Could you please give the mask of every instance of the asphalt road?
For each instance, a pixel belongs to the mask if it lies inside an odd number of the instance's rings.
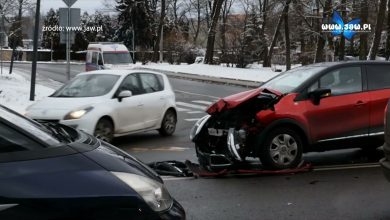
[[[305,161],[310,162],[314,167],[316,171],[292,175],[242,176],[232,176],[221,178],[166,178],[166,184],[170,192],[185,208],[189,219],[390,219],[390,210],[387,205],[390,201],[390,184],[385,179],[377,163],[382,156],[381,152],[369,154],[358,149],[352,149],[317,153],[309,153],[304,156]],[[188,136],[190,129],[197,119],[205,115],[203,109],[210,103],[221,97],[246,90],[245,88],[212,84],[176,79],[170,79],[176,93],[177,105],[179,109],[179,122],[175,136],[163,138],[159,136],[157,132],[149,132],[116,139],[115,144],[146,162],[169,160],[176,160],[183,161],[187,159],[196,162],[195,152]],[[52,80],[65,82],[65,65],[38,64],[38,82],[57,88],[61,83],[53,83]],[[15,69],[29,75],[31,64],[16,64]],[[84,70],[84,65],[72,65],[72,76]]]

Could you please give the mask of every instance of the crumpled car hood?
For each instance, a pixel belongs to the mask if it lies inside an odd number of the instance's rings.
[[[258,96],[262,93],[269,93],[278,97],[282,97],[282,93],[281,93],[277,91],[265,88],[258,88],[235,94],[221,99],[216,102],[209,107],[206,111],[209,114],[213,114],[227,110],[235,108],[246,101]]]

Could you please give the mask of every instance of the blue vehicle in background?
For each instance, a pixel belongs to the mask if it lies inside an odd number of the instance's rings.
[[[0,219],[8,220],[19,219],[39,220],[64,219],[102,220],[113,219],[185,219],[185,213],[181,205],[171,197],[162,180],[155,172],[138,160],[125,152],[88,134],[60,124],[50,122],[40,123],[31,120],[0,105]]]

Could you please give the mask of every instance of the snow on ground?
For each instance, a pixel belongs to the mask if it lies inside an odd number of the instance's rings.
[[[279,74],[281,72],[274,72],[272,69],[274,68],[265,68],[260,65],[253,65],[249,68],[245,69],[241,68],[236,68],[223,66],[202,64],[193,64],[189,65],[185,64],[179,65],[171,65],[167,63],[158,64],[150,63],[144,67],[157,70],[172,71],[172,72],[181,73],[192,74],[206,76],[220,78],[225,78],[230,79],[251,81],[264,82],[273,77]],[[281,67],[277,67],[278,69]]]
[[[26,79],[15,71],[11,74],[12,75],[8,74],[8,70],[4,67],[3,74],[4,75],[0,75],[0,104],[5,106],[18,112],[23,114],[26,108],[34,102],[29,100],[30,94],[30,81]],[[36,87],[35,100],[39,100],[52,94],[54,91],[53,89],[37,84]]]

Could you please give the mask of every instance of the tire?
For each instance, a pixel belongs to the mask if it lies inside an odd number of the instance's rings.
[[[106,118],[101,118],[97,123],[96,128],[95,126],[94,136],[106,142],[111,143],[114,137],[114,127],[112,121]]]
[[[172,110],[168,110],[165,114],[162,121],[161,126],[162,127],[158,130],[161,136],[170,136],[175,132],[177,120],[177,116],[175,112]]]
[[[290,128],[283,127],[279,127],[269,132],[260,150],[260,158],[264,168],[272,170],[278,170],[282,169],[295,168],[300,162],[302,158],[303,146],[302,138],[296,131]]]

